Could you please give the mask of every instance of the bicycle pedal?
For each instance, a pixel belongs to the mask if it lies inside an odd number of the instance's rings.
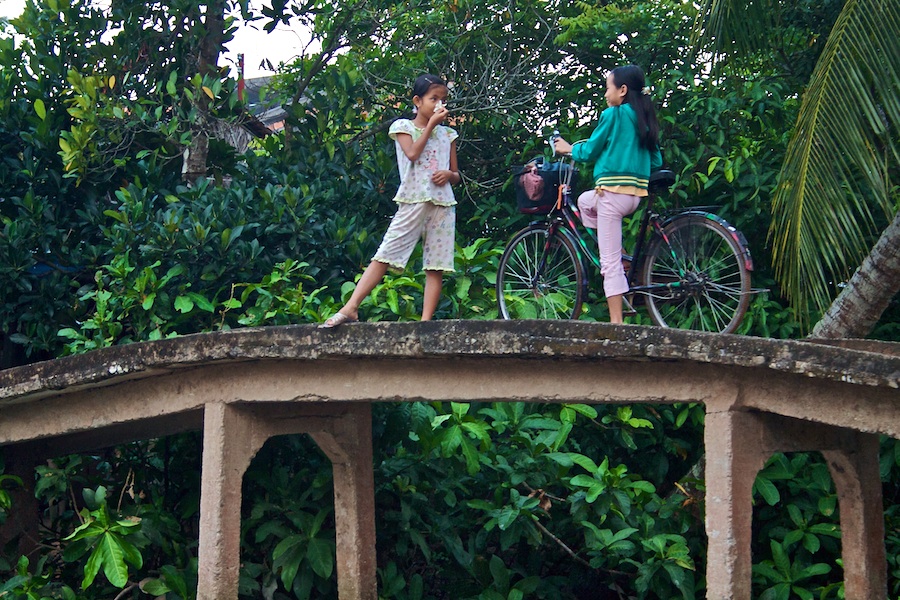
[[[623,296],[623,316],[634,316],[638,314],[636,310],[628,299]]]

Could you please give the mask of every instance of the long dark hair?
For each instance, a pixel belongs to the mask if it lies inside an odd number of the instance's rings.
[[[641,68],[635,65],[626,65],[615,68],[612,72],[614,84],[618,87],[626,84],[627,88],[625,100],[632,108],[637,116],[638,136],[640,145],[649,150],[655,150],[659,144],[659,125],[656,114],[655,108],[649,95],[644,93],[645,83],[645,77]]]

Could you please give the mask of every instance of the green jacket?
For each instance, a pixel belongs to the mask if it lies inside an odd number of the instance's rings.
[[[599,123],[589,139],[573,144],[572,155],[577,162],[587,163],[594,162],[593,174],[595,187],[611,187],[628,186],[643,190],[647,189],[650,173],[662,167],[662,158],[659,148],[650,151],[640,146],[637,134],[637,115],[628,103],[605,109],[601,114]]]

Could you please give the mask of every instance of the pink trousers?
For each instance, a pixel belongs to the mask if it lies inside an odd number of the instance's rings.
[[[604,292],[607,297],[624,294],[629,290],[622,261],[622,219],[637,210],[641,197],[607,191],[588,190],[580,195],[577,201],[583,223],[588,227],[597,229],[598,245],[601,264],[601,273],[603,277]]]

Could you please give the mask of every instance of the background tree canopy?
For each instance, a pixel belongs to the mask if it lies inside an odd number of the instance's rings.
[[[318,322],[341,305],[387,226],[398,179],[388,125],[408,109],[410,81],[425,70],[449,79],[464,185],[458,187],[457,273],[447,280],[438,318],[496,318],[494,282],[499,254],[510,235],[528,221],[515,211],[509,168],[546,151],[545,137],[555,127],[571,140],[586,137],[603,107],[603,76],[613,66],[633,61],[645,69],[659,110],[665,163],[679,178],[663,205],[713,206],[749,239],[755,261],[754,286],[771,290],[754,298],[740,333],[772,337],[800,337],[818,320],[893,217],[898,199],[895,108],[899,35],[868,39],[888,67],[864,108],[877,131],[876,171],[857,168],[855,181],[827,184],[871,219],[854,254],[829,238],[804,237],[800,249],[783,242],[785,207],[795,206],[797,150],[810,126],[802,115],[847,79],[833,33],[858,41],[864,11],[880,10],[883,25],[897,28],[896,2],[754,2],[741,28],[725,20],[729,3],[637,2],[493,2],[274,1],[256,13],[246,2],[29,0],[22,16],[3,25],[0,44],[0,368],[121,343],[244,326]],[[465,406],[436,403],[375,407],[380,597],[387,598],[694,598],[704,590],[702,406]],[[108,450],[95,456],[61,456],[40,469],[37,494],[43,507],[46,544],[40,555],[21,557],[7,547],[0,562],[10,597],[194,597],[200,438],[186,435]],[[268,443],[245,476],[242,598],[335,597],[330,466],[307,438],[292,436]],[[839,598],[843,594],[836,496],[821,456],[776,455],[757,479],[754,596]],[[287,111],[286,127],[239,154],[215,133],[247,119],[233,73],[214,65],[236,26],[251,20],[267,29],[293,18],[313,33],[308,53],[281,68],[264,100]],[[423,286],[413,267],[379,286],[361,309],[367,320],[415,319]],[[892,594],[900,592],[895,520],[900,445],[885,439],[882,459]],[[824,267],[793,278],[774,268],[773,247],[781,256],[824,254]],[[882,316],[867,327],[877,339],[898,339],[897,308],[889,293]],[[820,172],[848,172],[839,152],[808,160]],[[0,507],[7,510],[12,477],[0,475]],[[605,305],[595,297],[585,318],[606,320]],[[114,530],[80,524],[120,522],[122,516],[139,519]],[[835,127],[848,125],[837,108],[820,118]],[[878,202],[859,190],[883,181]],[[97,555],[101,540],[122,552]],[[815,301],[794,288],[810,284]],[[636,233],[637,219],[626,225],[626,237]]]

